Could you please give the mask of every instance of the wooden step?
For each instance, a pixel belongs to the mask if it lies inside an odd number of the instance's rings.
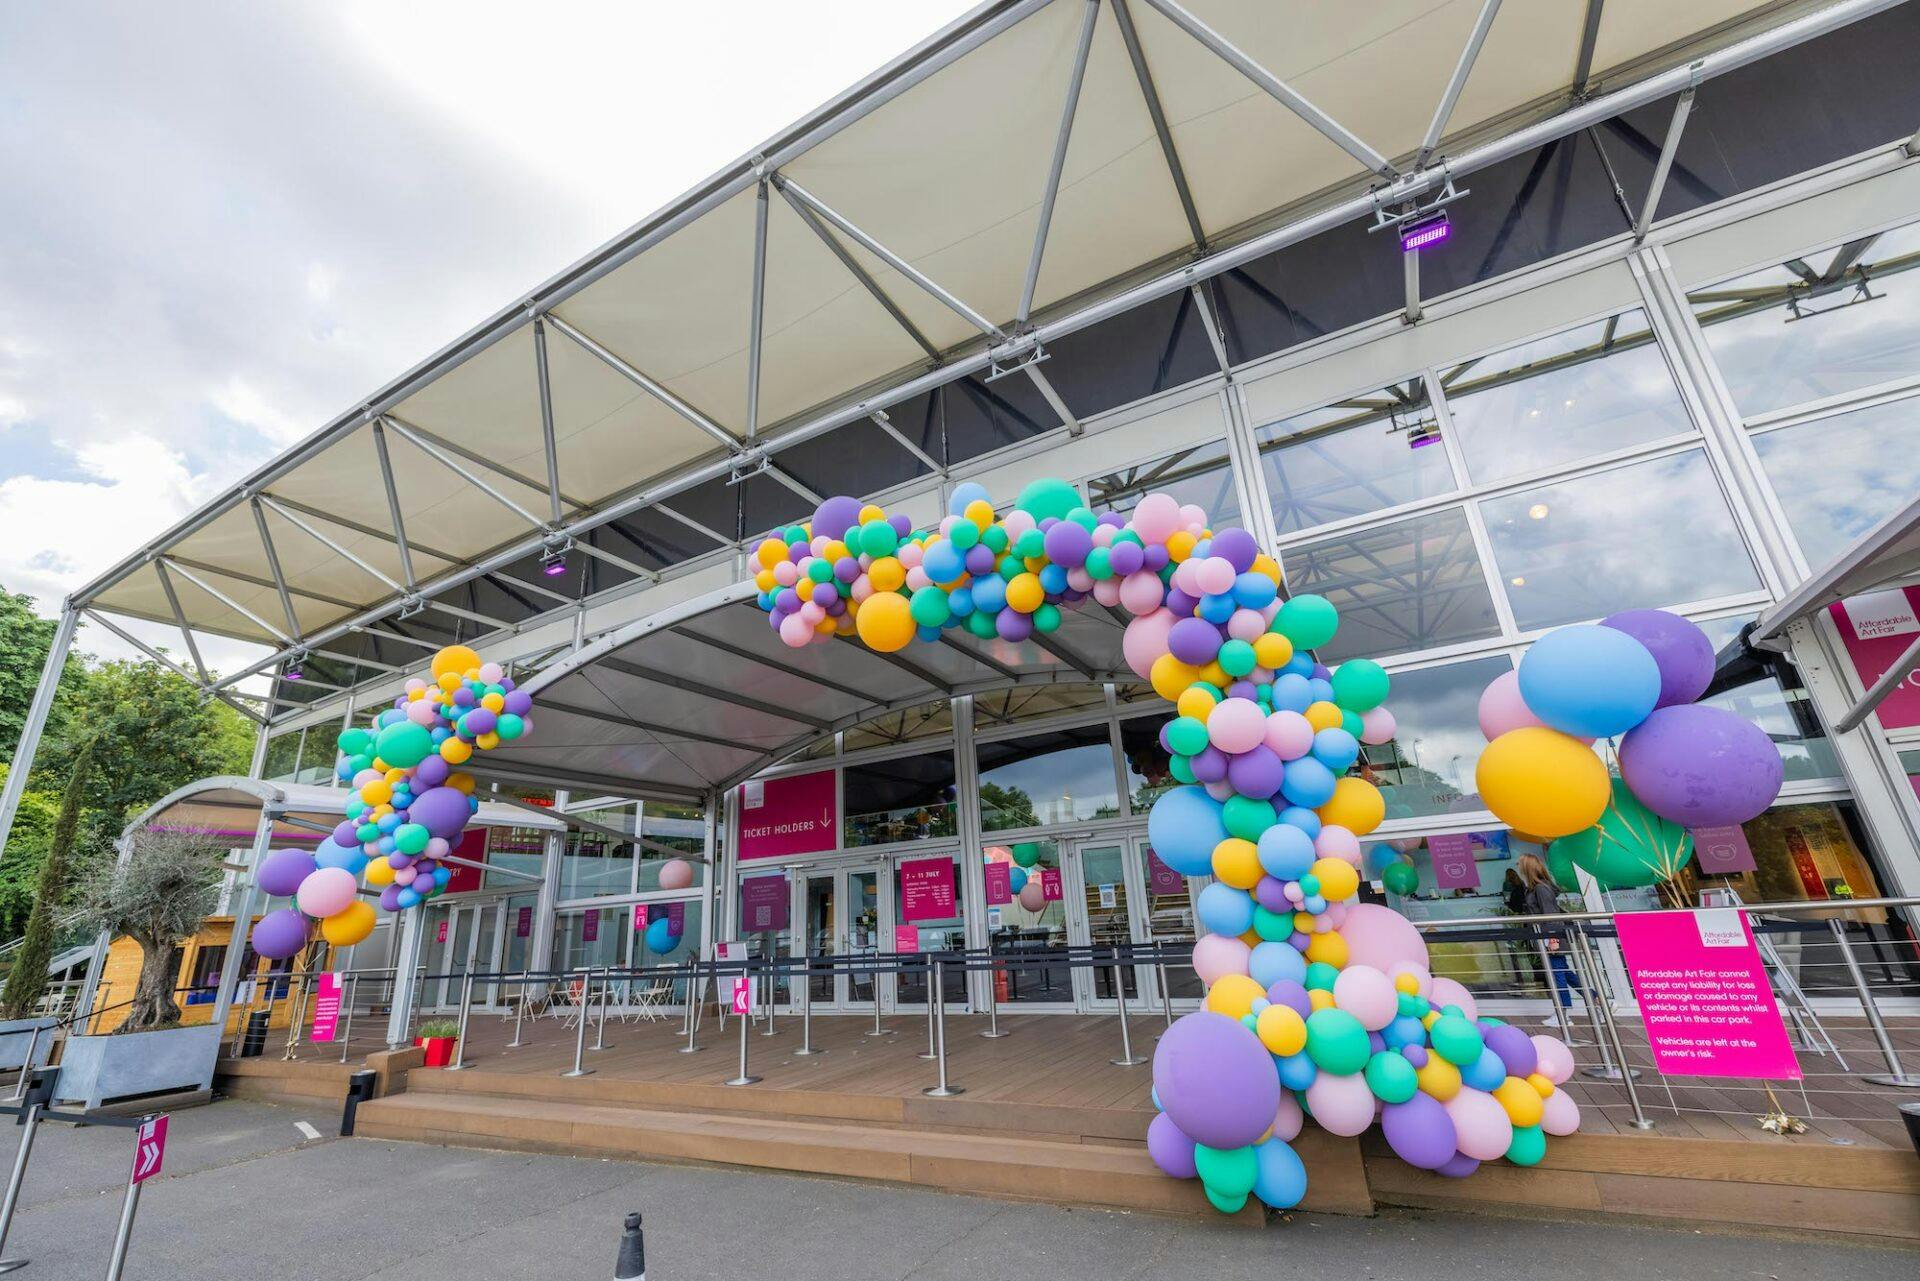
[[[1157,1171],[1142,1147],[777,1117],[758,1112],[686,1112],[454,1090],[414,1090],[361,1105],[356,1134],[363,1137],[645,1160],[700,1162],[883,1181],[1006,1198],[1217,1218],[1195,1181],[1172,1180]],[[1307,1209],[1346,1213],[1372,1213],[1357,1143],[1318,1134],[1303,1145],[1316,1174]],[[1236,1217],[1251,1223],[1265,1222],[1257,1206]]]

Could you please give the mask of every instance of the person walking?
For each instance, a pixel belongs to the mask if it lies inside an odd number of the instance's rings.
[[[1539,855],[1529,852],[1521,855],[1517,865],[1518,877],[1524,888],[1521,915],[1550,916],[1561,913],[1559,900],[1561,891],[1544,861]],[[1542,926],[1536,928],[1547,952],[1553,991],[1563,1007],[1571,1007],[1573,989],[1579,985],[1579,980],[1565,951],[1561,936],[1564,926]]]

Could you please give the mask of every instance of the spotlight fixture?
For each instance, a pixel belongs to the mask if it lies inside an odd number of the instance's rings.
[[[304,679],[303,665],[309,655],[303,650],[289,657],[284,665],[283,672],[284,678],[289,681],[299,681]]]
[[[1444,243],[1451,235],[1450,220],[1445,210],[1439,210],[1429,215],[1401,223],[1398,228],[1402,253],[1412,253]]]
[[[555,537],[548,540],[540,557],[540,570],[543,575],[549,577],[559,577],[567,572],[567,557],[575,545],[573,539],[564,537]]]

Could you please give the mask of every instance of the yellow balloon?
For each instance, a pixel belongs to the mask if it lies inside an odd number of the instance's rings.
[[[830,563],[834,563],[849,556],[849,551],[843,540],[831,540],[825,546],[822,553],[822,558]]]
[[[963,516],[983,531],[994,523],[994,510],[992,504],[984,499],[978,499],[968,504],[964,509]]]
[[[1212,870],[1216,879],[1237,889],[1250,890],[1256,886],[1264,874],[1255,844],[1246,840],[1230,837],[1216,845],[1212,857]]]
[[[1155,692],[1168,701],[1177,701],[1180,695],[1199,678],[1199,671],[1168,653],[1157,658],[1150,669],[1150,682]]]
[[[464,682],[459,672],[448,669],[448,671],[436,673],[435,679],[440,688],[447,692],[451,692],[459,688]]]
[[[883,520],[885,516],[884,509],[874,504],[866,504],[861,508],[857,518],[859,524],[863,525],[875,521]]]
[[[1522,1078],[1510,1076],[1492,1091],[1493,1096],[1501,1105],[1515,1126],[1531,1126],[1539,1124],[1544,1110],[1544,1099]]]
[[[1191,554],[1197,541],[1194,535],[1184,529],[1177,530],[1167,538],[1166,544],[1170,559],[1176,563],[1185,561]]]
[[[1220,976],[1208,991],[1205,1002],[1206,1009],[1238,1020],[1250,1012],[1253,1000],[1265,998],[1266,992],[1257,981],[1246,975],[1228,974]]]
[[[1308,992],[1308,997],[1311,1009],[1316,1012],[1320,1010],[1334,1008],[1335,1004],[1333,992],[1323,989],[1313,989]]]
[[[1345,967],[1349,959],[1349,948],[1343,937],[1336,930],[1312,935],[1303,953],[1308,962],[1323,962],[1338,969]]]
[[[368,885],[375,888],[382,888],[394,882],[394,869],[385,857],[374,858],[369,864],[365,873],[365,880]]]
[[[1294,653],[1293,645],[1287,637],[1274,632],[1265,632],[1257,638],[1253,646],[1257,663],[1270,670],[1277,670],[1290,661]]]
[[[475,745],[482,750],[491,750],[498,746],[500,739],[497,733],[492,732],[476,736]]]
[[[803,602],[811,600],[817,585],[811,578],[802,578],[794,586],[795,592]]]
[[[1257,1017],[1255,1033],[1270,1053],[1285,1057],[1298,1053],[1305,1047],[1307,1032],[1304,1019],[1292,1007],[1277,1004],[1266,1007]]]
[[[375,927],[375,912],[371,905],[356,899],[340,912],[321,921],[321,932],[324,939],[335,948],[350,947],[366,939]]]
[[[857,629],[861,640],[870,648],[879,652],[896,652],[912,642],[916,629],[907,599],[893,592],[883,592],[869,597],[862,605],[857,616]]]
[[[1543,1100],[1553,1094],[1556,1088],[1549,1078],[1539,1073],[1535,1073],[1525,1078],[1527,1083]]]
[[[1319,882],[1321,896],[1331,903],[1340,902],[1352,897],[1358,890],[1358,874],[1351,864],[1340,858],[1320,858],[1314,863],[1309,871]]]
[[[1228,675],[1217,659],[1209,662],[1199,670],[1200,679],[1213,686],[1224,689],[1233,683],[1233,678]]]
[[[1202,686],[1193,686],[1180,693],[1176,701],[1177,714],[1205,722],[1219,702],[1219,697],[1212,691]]]
[[[769,570],[774,566],[788,560],[787,544],[780,539],[769,538],[763,540],[756,549],[756,559],[760,566]]]
[[[444,685],[444,676],[450,673],[457,677],[469,669],[478,667],[482,661],[477,652],[464,645],[452,645],[441,649],[433,657],[430,668],[432,675]]]
[[[460,764],[469,759],[472,753],[472,746],[458,737],[451,737],[444,740],[439,747],[440,756],[450,764]]]
[[[472,775],[462,772],[456,772],[449,775],[446,785],[454,788],[464,794],[471,795],[475,787],[475,781]]]
[[[384,780],[377,780],[365,784],[360,790],[360,797],[362,801],[370,805],[379,805],[389,800],[392,795],[392,786]]]
[[[876,559],[868,569],[868,578],[876,594],[896,592],[905,582],[906,569],[897,558],[889,556]]]
[[[1020,613],[1030,614],[1036,611],[1044,601],[1045,593],[1037,574],[1023,573],[1012,578],[1006,586],[1006,603]]]
[[[1309,705],[1304,713],[1305,717],[1315,731],[1341,727],[1343,723],[1343,715],[1337,705],[1329,701],[1318,701]]]
[[[1524,727],[1504,733],[1487,745],[1476,767],[1476,781],[1483,803],[1506,824],[1551,839],[1587,829],[1601,819],[1610,798],[1609,776],[1606,767],[1591,749],[1570,736],[1544,727]]]
[[[1429,1053],[1426,1064],[1415,1072],[1419,1089],[1440,1102],[1445,1103],[1457,1095],[1461,1087],[1461,1079],[1459,1069],[1437,1054]]]
[[[1259,573],[1272,581],[1277,585],[1281,585],[1283,579],[1282,568],[1273,558],[1265,553],[1260,553],[1256,557],[1251,568],[1251,572]]]
[[[1333,797],[1317,811],[1324,824],[1344,827],[1357,836],[1364,836],[1378,827],[1384,817],[1385,804],[1383,796],[1374,784],[1358,776],[1346,776],[1337,780]]]

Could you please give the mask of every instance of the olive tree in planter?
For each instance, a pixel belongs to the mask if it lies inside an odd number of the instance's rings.
[[[102,859],[81,876],[77,896],[82,919],[92,928],[132,939],[142,950],[141,968],[127,1016],[112,1036],[79,1036],[69,1041],[57,1095],[96,1106],[108,1099],[172,1089],[209,1088],[223,1029],[211,1026],[180,1027],[180,1007],[175,1003],[184,942],[194,936],[217,905],[226,848],[211,832],[151,829],[132,835],[126,857],[114,862]]]

